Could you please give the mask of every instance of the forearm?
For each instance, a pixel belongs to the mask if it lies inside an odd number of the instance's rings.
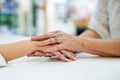
[[[87,52],[98,55],[103,56],[108,56],[106,57],[115,56],[119,57],[120,55],[120,39],[107,40],[95,39],[89,39],[91,38],[87,39],[89,38],[85,39],[84,48],[86,49],[83,51]]]
[[[27,41],[22,41],[9,44],[4,44],[0,45],[0,53],[2,54],[6,61],[10,61],[10,60],[18,58],[26,55],[36,50],[35,42],[36,43],[35,41],[25,40]]]
[[[99,34],[98,34],[94,31],[90,29],[87,30],[80,35],[78,36],[80,37],[84,37],[91,38],[95,38],[100,39],[101,38]]]
[[[98,35],[95,31],[88,29],[90,30],[85,31],[84,33],[79,36],[80,37],[81,37],[85,38],[84,43],[85,43],[84,45],[85,47],[84,46],[84,51],[87,52],[98,55],[103,56],[120,56],[120,39],[106,40],[102,40],[99,34]]]

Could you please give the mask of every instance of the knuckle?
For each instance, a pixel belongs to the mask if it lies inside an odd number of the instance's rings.
[[[61,50],[62,53],[65,53],[65,50]]]
[[[51,38],[55,36],[55,34],[53,33],[49,33],[45,35],[47,38]]]
[[[51,36],[52,34],[55,38],[56,34],[55,33],[51,33]]]
[[[57,35],[62,36],[64,34],[60,32],[58,33],[57,34]]]
[[[54,38],[50,38],[49,41],[49,42],[54,43]]]

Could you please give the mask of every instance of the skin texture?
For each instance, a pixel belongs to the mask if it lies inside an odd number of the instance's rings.
[[[2,54],[6,61],[9,61],[17,58],[22,57],[29,54],[30,53],[34,52],[34,51],[38,50],[42,52],[47,48],[54,46],[52,45],[42,47],[38,47],[34,44],[36,44],[36,41],[26,40],[24,41],[22,41],[8,44],[1,44],[0,47],[0,53]]]
[[[51,47],[45,50],[45,52],[50,52],[50,53],[60,50],[67,50],[73,52],[87,52],[93,54],[100,55],[98,56],[113,57],[119,57],[120,55],[120,39],[113,39],[105,40],[101,39],[100,35],[96,34],[98,33],[92,30],[88,30],[86,31],[82,34],[79,36],[73,36],[60,31],[57,31],[49,33],[39,36],[34,37],[31,39],[35,41],[39,41],[41,42],[37,42],[37,46],[39,46],[39,47],[51,44],[57,44],[56,46],[55,46],[51,48]],[[57,40],[57,43],[56,42],[55,38],[57,38],[58,42]],[[40,41],[41,40],[43,41]]]
[[[86,39],[86,41],[85,46],[86,48],[85,52],[87,52],[101,56],[108,57],[120,57],[120,39],[114,39],[108,40],[94,39]]]
[[[69,61],[74,61],[74,60],[77,60],[77,56],[74,54],[75,53],[69,50],[59,50],[55,52],[49,52],[49,53],[51,53],[51,55],[47,55],[48,54],[48,52],[44,51],[44,53],[43,52],[39,52],[39,51],[33,52],[34,53],[28,54],[29,57],[34,57],[34,56],[45,56],[46,57],[47,56],[47,57],[57,56],[59,59],[61,59],[62,61],[69,62]],[[37,39],[36,38],[32,38],[33,41],[39,41],[39,43],[38,44],[36,44],[37,46],[40,47],[40,45],[43,46],[42,44],[40,44],[41,41],[49,39],[49,35],[45,34],[45,36],[44,35],[38,38],[37,36]],[[49,40],[51,43],[49,43],[53,45],[53,44],[56,45],[59,44],[59,43],[54,44],[54,42],[57,42],[54,40],[54,37],[55,36],[54,33],[57,33],[58,31],[57,31],[50,33],[50,35],[53,35],[50,37],[50,40]],[[64,37],[68,36],[68,34],[64,35]],[[63,36],[62,33],[60,37]],[[71,35],[69,35],[69,37],[71,37]],[[48,33],[49,34],[49,33]],[[52,37],[53,36],[53,37]]]

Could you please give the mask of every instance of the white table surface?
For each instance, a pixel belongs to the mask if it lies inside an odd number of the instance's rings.
[[[63,62],[59,60],[53,58],[53,59],[46,58],[42,57],[30,58],[25,57],[11,61],[6,67],[0,67],[0,80],[120,80],[120,58],[110,58],[104,57],[104,58],[92,55],[89,55],[85,53],[81,53],[83,54],[79,54],[79,59],[77,61],[67,62]],[[17,38],[16,37],[12,38],[12,42],[14,40],[20,40],[18,39],[22,37]],[[5,43],[5,39],[2,38],[0,39],[3,39],[3,43]]]
[[[0,80],[120,80],[120,59],[118,58],[103,58],[95,56],[88,55],[82,56],[86,53],[82,53],[80,57],[77,61],[69,62],[63,62],[59,60],[55,59],[43,58],[45,57],[37,58],[29,58],[25,57],[9,62],[8,66],[0,68]]]

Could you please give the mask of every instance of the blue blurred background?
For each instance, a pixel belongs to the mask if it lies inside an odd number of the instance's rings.
[[[16,35],[25,36],[32,37],[30,36],[40,35],[47,32],[56,30],[60,30],[70,34],[77,35],[81,33],[86,30],[89,23],[91,17],[96,8],[97,0],[0,0],[0,40],[4,37],[8,37],[9,39],[11,35],[16,36]]]

